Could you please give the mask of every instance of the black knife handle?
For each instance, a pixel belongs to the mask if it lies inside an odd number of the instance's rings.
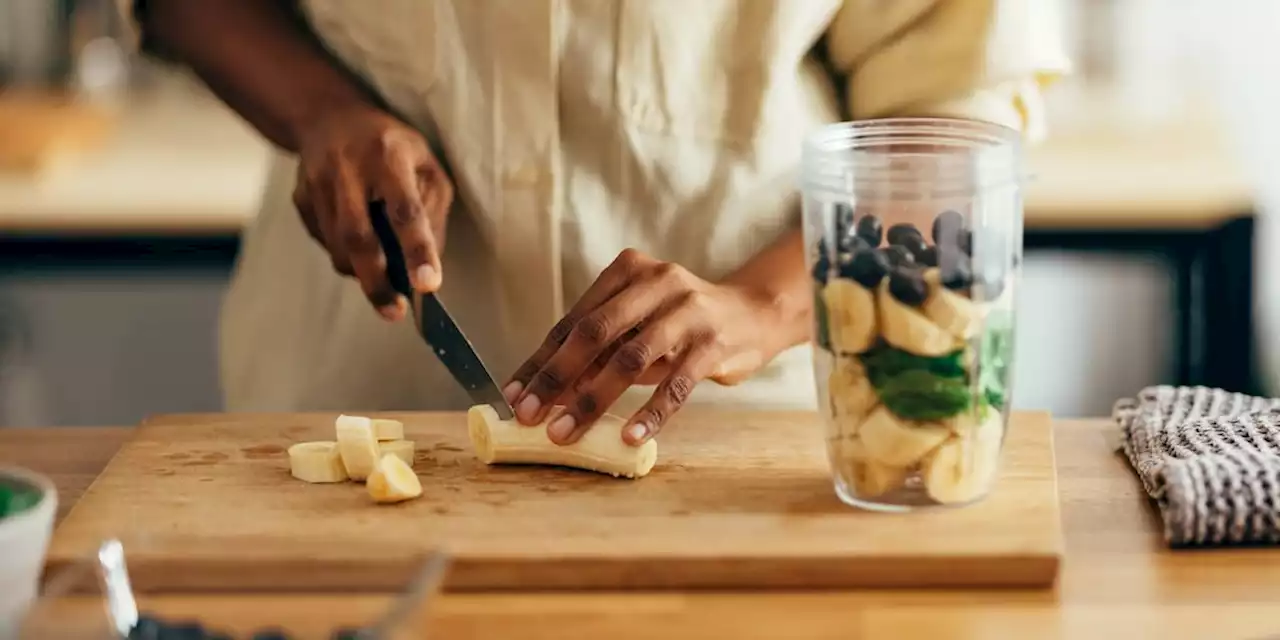
[[[386,269],[389,281],[394,290],[412,300],[413,291],[403,253],[397,236],[386,212],[385,202],[379,200],[368,202],[368,210],[372,225],[379,241],[386,259]]]

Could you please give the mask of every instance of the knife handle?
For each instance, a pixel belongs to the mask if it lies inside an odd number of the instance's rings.
[[[414,292],[410,281],[403,253],[397,236],[386,212],[385,202],[378,200],[368,202],[368,210],[373,228],[378,238],[386,260],[386,270],[389,281],[393,289],[412,301]]]

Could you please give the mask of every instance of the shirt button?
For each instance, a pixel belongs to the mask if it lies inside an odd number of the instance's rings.
[[[535,186],[540,182],[541,173],[537,167],[531,164],[527,164],[508,171],[506,181],[513,186],[530,187]]]

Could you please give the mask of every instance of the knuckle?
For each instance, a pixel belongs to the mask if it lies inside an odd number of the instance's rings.
[[[576,319],[571,316],[565,316],[552,328],[548,335],[547,341],[551,344],[556,345],[560,345],[565,342],[577,323]]]
[[[343,230],[341,235],[342,243],[352,251],[358,253],[367,253],[376,248],[378,244],[376,237],[367,230],[361,227],[355,227],[349,226]]]
[[[614,263],[618,270],[625,274],[630,275],[636,273],[648,262],[648,258],[641,252],[633,248],[626,248],[619,254]]]
[[[681,406],[687,401],[693,389],[694,385],[693,379],[686,374],[679,373],[672,376],[663,386],[663,393],[667,401],[673,406]]]
[[[536,391],[542,392],[553,396],[557,396],[565,389],[565,381],[563,376],[558,372],[553,369],[547,368],[542,368],[533,378],[530,385]]]
[[[391,221],[398,226],[403,226],[411,224],[419,220],[424,217],[423,208],[421,202],[411,201],[406,202],[398,202],[390,209]]]
[[[664,262],[656,265],[653,269],[653,275],[661,281],[676,284],[683,284],[685,281],[684,268],[672,262]]]
[[[609,321],[600,314],[590,314],[577,323],[574,330],[581,341],[593,347],[605,345],[608,341],[610,332]]]
[[[620,347],[614,357],[615,365],[620,372],[629,375],[637,375],[641,373],[647,368],[651,355],[651,349],[645,342],[631,341]]]
[[[585,393],[579,396],[575,402],[575,408],[578,414],[583,417],[594,417],[599,409],[599,403],[595,396],[589,393]]]

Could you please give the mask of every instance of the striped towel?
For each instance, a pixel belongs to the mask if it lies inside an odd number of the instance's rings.
[[[1112,413],[1121,430],[1123,450],[1162,514],[1167,542],[1173,547],[1280,543],[1280,399],[1254,397],[1211,388],[1158,386],[1142,390],[1137,397],[1118,400]]]

